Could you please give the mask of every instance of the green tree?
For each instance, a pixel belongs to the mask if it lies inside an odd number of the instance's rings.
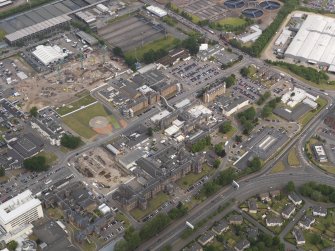
[[[0,177],[6,176],[5,175],[5,169],[2,165],[0,168]]]
[[[205,246],[203,250],[206,251],[215,251],[218,249],[213,245],[207,245],[209,246]]]
[[[324,72],[320,70],[319,72],[317,69],[311,67],[307,67],[300,65],[292,64],[281,61],[266,61],[269,63],[289,70],[299,76],[307,80],[318,84],[329,80],[329,76]]]
[[[125,233],[124,237],[128,244],[128,250],[134,250],[140,245],[141,241],[140,236],[139,238],[139,233],[136,231],[135,231],[133,227],[129,227],[125,232]]]
[[[74,135],[64,134],[61,139],[61,145],[67,148],[74,149],[78,147],[81,143],[82,142],[80,138],[81,137],[72,136]]]
[[[286,191],[289,192],[294,192],[295,190],[295,185],[293,181],[289,181],[286,186]]]
[[[235,136],[235,140],[237,143],[241,143],[242,141],[242,136],[241,135],[237,135]]]
[[[171,245],[170,244],[166,244],[166,246],[165,244],[161,250],[162,251],[171,251],[172,249]]]
[[[216,159],[214,162],[213,166],[216,170],[220,165],[221,163],[220,159]]]
[[[204,184],[203,189],[204,192],[207,197],[211,195],[216,192],[218,188],[216,184],[213,182],[208,182]]]
[[[272,94],[268,91],[267,91],[262,95],[261,95],[257,102],[257,105],[262,105],[271,95]]]
[[[172,209],[168,212],[168,217],[169,215],[170,219],[174,220],[180,218],[185,215],[187,214],[188,210],[188,208],[180,202],[179,202],[177,206],[178,207],[176,207]]]
[[[136,70],[136,66],[135,65],[137,61],[134,57],[130,56],[125,56],[125,63],[134,71]]]
[[[29,112],[30,114],[30,116],[35,117],[39,116],[38,115],[38,111],[37,106],[36,108],[35,106],[31,108]]]
[[[269,117],[272,113],[272,111],[271,107],[267,106],[264,106],[262,110],[261,115],[263,118]]]
[[[142,241],[150,238],[157,234],[161,231],[170,223],[170,219],[167,215],[163,214],[158,214],[155,218],[145,224],[142,228],[139,233],[139,235],[142,240]]]
[[[33,171],[40,172],[45,171],[50,167],[47,164],[46,158],[43,156],[34,156],[30,158],[24,160],[23,165],[24,168],[28,170]]]
[[[197,40],[195,36],[190,36],[190,37],[183,41],[182,45],[187,49],[188,49],[191,55],[196,55],[199,51],[199,45]]]
[[[244,77],[248,77],[250,73],[250,69],[247,67],[243,67],[242,69],[241,67],[240,74]]]
[[[223,186],[230,184],[236,177],[236,173],[234,169],[232,168],[230,168],[220,172],[219,176],[215,179],[215,181],[218,185]]]
[[[232,73],[229,77],[225,78],[226,87],[229,88],[234,85],[236,84],[236,76],[233,74]]]
[[[314,245],[318,245],[322,243],[322,240],[320,235],[313,233],[310,238],[311,243]]]
[[[210,136],[206,136],[205,138],[199,140],[194,144],[193,144],[191,148],[192,152],[198,152],[203,151],[206,147],[207,146],[211,145],[211,140]]]
[[[7,248],[11,251],[17,250],[15,249],[18,247],[18,243],[14,240],[13,240],[8,243],[7,244]]]
[[[225,121],[220,125],[219,129],[219,132],[223,133],[224,134],[225,134],[231,131],[233,127],[232,126],[231,121]]]
[[[113,54],[118,57],[123,57],[124,55],[124,54],[121,48],[119,47],[114,47],[113,50]]]
[[[255,157],[250,161],[248,163],[248,167],[252,170],[250,171],[255,172],[261,169],[262,165],[262,163],[259,157],[255,156],[257,157]]]
[[[148,129],[147,135],[148,134],[149,137],[152,137],[153,135],[153,130],[150,126]]]

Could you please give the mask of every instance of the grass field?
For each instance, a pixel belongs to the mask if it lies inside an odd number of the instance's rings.
[[[51,218],[57,220],[58,220],[64,217],[64,214],[62,210],[58,208],[48,208],[47,211],[47,215]]]
[[[50,152],[47,152],[43,151],[39,153],[38,152],[37,156],[44,156],[46,159],[46,161],[48,165],[52,165],[56,160],[57,162],[57,157],[54,153]]]
[[[271,173],[278,173],[284,171],[285,167],[284,163],[282,161],[278,161],[280,162],[277,162],[275,166],[272,168]]]
[[[300,161],[298,157],[297,150],[295,147],[293,148],[292,148],[288,155],[288,164],[291,166],[298,166],[300,165]]]
[[[173,37],[168,35],[168,36],[157,40],[150,43],[146,44],[142,47],[139,47],[133,50],[126,52],[126,57],[134,57],[139,59],[140,60],[142,59],[144,54],[149,51],[152,50],[156,51],[162,49],[169,51],[168,50],[172,49],[179,44],[179,40]]]
[[[115,216],[115,219],[120,222],[123,221],[124,221],[125,230],[126,229],[128,228],[132,225],[131,224],[129,220],[122,212],[118,212]]]
[[[310,111],[301,117],[298,121],[302,126],[303,127],[310,121],[315,117],[315,115],[319,113],[327,104],[328,103],[326,99],[320,98],[315,101],[319,104],[317,109],[315,110]]]
[[[230,18],[224,18],[216,22],[217,23],[223,26],[225,25],[238,26],[244,25],[247,22],[244,19],[240,18],[228,17]]]
[[[87,105],[91,104],[96,101],[92,96],[88,95],[84,96],[79,99],[64,106],[60,107],[56,109],[57,113],[62,116],[78,109],[83,106],[87,106]]]
[[[134,209],[135,210],[130,211],[130,213],[134,218],[138,220],[149,214],[161,206],[162,204],[170,199],[170,196],[162,192],[156,194],[154,198],[148,201],[148,206],[146,210],[142,210],[138,208]]]
[[[177,183],[181,188],[186,189],[191,185],[195,183],[195,182],[199,180],[206,175],[207,175],[215,170],[207,165],[205,165],[203,166],[203,170],[202,172],[198,174],[194,173],[190,173],[178,180]]]
[[[98,103],[93,105],[69,115],[62,118],[64,123],[74,131],[80,135],[82,137],[87,139],[91,138],[96,135],[96,133],[89,125],[89,121],[93,118],[97,116],[101,116],[109,118],[108,119],[115,129],[119,128],[120,126],[118,122],[113,115],[108,113],[104,106]]]

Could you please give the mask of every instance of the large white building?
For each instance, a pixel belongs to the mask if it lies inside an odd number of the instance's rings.
[[[32,53],[34,56],[46,66],[52,63],[55,63],[60,61],[66,57],[68,56],[68,54],[63,52],[61,48],[58,46],[57,45],[53,46],[48,46],[40,45],[36,47],[36,48]]]
[[[292,108],[296,106],[298,104],[302,102],[312,107],[312,109],[315,109],[317,106],[316,100],[320,97],[318,96],[314,96],[308,93],[304,90],[299,88],[294,87],[294,89],[289,91],[282,96],[281,101]]]
[[[41,201],[33,197],[30,190],[26,190],[15,197],[7,201],[0,205],[0,223],[3,229],[8,232],[14,231],[19,228],[26,224],[32,223],[34,221],[38,219],[43,218],[43,212],[41,204]]]
[[[330,65],[335,64],[335,19],[333,18],[320,15],[312,14],[308,14],[306,19],[301,26],[301,27],[285,52],[285,56],[293,58],[297,60],[306,61],[310,63],[324,65]]]

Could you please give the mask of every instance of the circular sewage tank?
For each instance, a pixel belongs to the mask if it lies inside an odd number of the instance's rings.
[[[260,5],[263,9],[268,10],[276,10],[280,8],[280,4],[278,2],[272,1],[264,1],[260,3]]]
[[[242,8],[245,4],[244,0],[228,0],[224,2],[224,5],[228,8],[233,9]]]
[[[258,18],[262,16],[263,16],[264,12],[262,10],[254,8],[249,8],[251,9],[246,9],[242,11],[242,13],[245,17],[250,18]]]

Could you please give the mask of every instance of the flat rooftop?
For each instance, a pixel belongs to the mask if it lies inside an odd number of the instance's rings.
[[[2,223],[7,224],[16,218],[28,211],[40,205],[41,205],[41,201],[37,199],[32,196],[32,192],[30,190],[26,190],[13,198],[7,201],[0,205],[0,218]]]

